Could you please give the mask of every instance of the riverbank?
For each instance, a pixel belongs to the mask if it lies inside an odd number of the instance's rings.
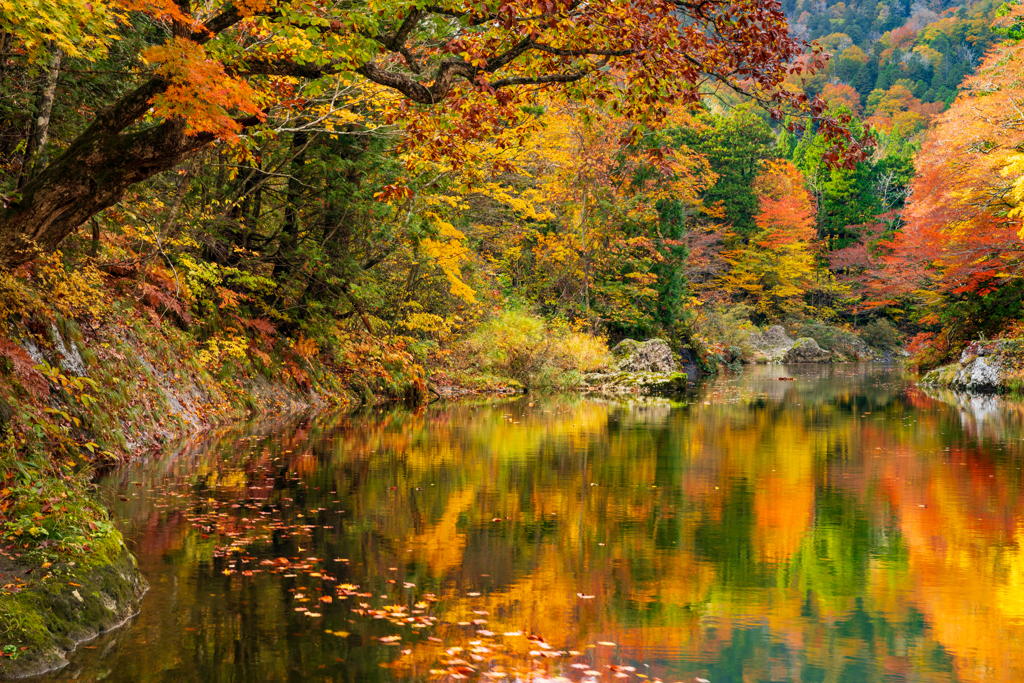
[[[146,584],[103,507],[96,502],[92,482],[95,471],[123,464],[135,455],[158,451],[176,438],[258,414],[345,409],[382,400],[422,401],[474,394],[504,394],[547,389],[578,389],[611,393],[677,393],[700,374],[739,360],[719,341],[693,350],[660,342],[631,342],[610,354],[604,340],[561,321],[514,308],[501,309],[442,345],[416,347],[416,337],[372,336],[355,324],[305,330],[285,320],[252,319],[170,296],[174,282],[168,279],[160,292],[147,280],[69,272],[41,261],[23,274],[0,280],[0,545],[0,679],[59,667],[74,643],[119,623],[133,613]],[[767,331],[762,345],[801,347],[800,342]]]
[[[968,344],[962,351],[957,361],[931,370],[921,380],[922,385],[976,394],[997,394],[1020,393],[1024,390],[1024,339],[1016,338],[990,341],[979,341]]]
[[[390,399],[420,400],[427,394],[424,374],[402,352],[383,343],[363,350],[355,338],[351,357],[319,346],[300,335],[294,338],[263,333],[215,335],[187,324],[185,317],[124,294],[115,280],[92,287],[88,304],[76,306],[72,288],[57,287],[50,290],[8,277],[0,288],[0,317],[7,321],[0,335],[0,680],[59,668],[74,645],[118,624],[133,615],[146,586],[132,556],[94,494],[93,473],[124,463],[140,454],[157,451],[176,438],[258,414],[353,408],[361,403]]]

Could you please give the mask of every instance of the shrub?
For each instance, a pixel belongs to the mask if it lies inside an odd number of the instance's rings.
[[[711,353],[719,355],[726,362],[751,361],[756,350],[751,340],[752,336],[759,333],[758,329],[750,320],[751,307],[742,304],[727,308],[722,308],[702,313],[695,324],[697,334]]]
[[[876,318],[860,329],[860,336],[866,344],[875,348],[892,351],[903,347],[904,337],[890,320],[883,318]]]
[[[597,370],[607,366],[610,355],[605,341],[593,335],[575,329],[563,320],[546,321],[537,315],[519,310],[504,310],[475,328],[461,344],[461,350],[467,361],[482,371],[515,381],[529,388],[567,386],[578,382],[580,373]]]

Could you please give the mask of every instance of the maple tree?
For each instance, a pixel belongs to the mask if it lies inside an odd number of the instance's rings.
[[[1020,75],[1024,69],[1024,45],[1012,40],[1001,44],[984,60],[977,74],[966,81],[962,95],[947,112],[940,116],[917,161],[917,173],[905,214],[906,226],[885,244],[889,252],[875,280],[875,301],[885,304],[910,295],[925,304],[923,323],[944,322],[951,334],[972,336],[978,329],[990,335],[1022,312],[1017,302],[1021,281],[1024,247],[1021,237],[1024,159],[1019,150],[1024,141],[1021,112],[1024,90]]]
[[[778,89],[803,44],[790,37],[780,6],[771,1],[685,3],[654,0],[580,2],[576,0],[495,0],[485,4],[451,1],[429,6],[416,2],[370,2],[341,6],[316,2],[240,2],[191,7],[162,0],[143,2],[108,0],[97,7],[118,22],[118,37],[134,32],[130,18],[143,15],[158,29],[149,46],[140,48],[135,66],[136,87],[100,110],[89,124],[15,194],[8,195],[0,219],[0,252],[7,267],[27,261],[38,249],[52,249],[87,219],[117,202],[129,186],[171,168],[217,140],[234,140],[242,132],[265,126],[271,131],[317,94],[351,83],[377,84],[398,97],[397,112],[444,103],[453,116],[452,135],[469,138],[517,107],[523,86],[566,86],[583,97],[613,98],[622,114],[640,122],[656,119],[669,102],[697,101],[703,83],[725,84],[764,100],[778,117],[787,106],[817,117],[827,130],[839,135],[842,121],[823,115],[822,101]],[[29,45],[29,39],[16,31],[11,35]],[[115,36],[105,33],[100,39],[110,45]],[[473,100],[480,91],[491,97]]]
[[[800,172],[790,161],[768,163],[754,182],[760,209],[755,218],[757,230],[746,244],[742,244],[724,255],[732,268],[720,281],[726,288],[745,297],[750,301],[759,317],[766,320],[777,320],[786,315],[803,309],[805,292],[810,288],[813,276],[814,258],[810,242],[815,236],[814,203]]]

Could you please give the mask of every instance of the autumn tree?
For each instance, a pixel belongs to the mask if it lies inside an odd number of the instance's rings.
[[[3,40],[34,60],[44,43],[65,46],[79,43],[80,32],[98,52],[131,38],[139,48],[131,62],[132,88],[99,108],[94,118],[44,165],[36,164],[21,189],[7,186],[0,222],[0,256],[7,267],[25,262],[40,250],[52,249],[90,217],[117,203],[130,186],[174,167],[216,141],[250,142],[254,135],[277,135],[288,130],[311,98],[355,83],[381,86],[396,99],[393,117],[444,105],[452,120],[449,138],[435,140],[438,151],[450,148],[453,140],[485,134],[517,116],[525,87],[565,86],[583,97],[614,98],[622,114],[640,122],[656,119],[667,102],[695,102],[705,81],[720,82],[766,101],[778,117],[786,106],[820,117],[823,104],[778,88],[802,45],[791,37],[779,5],[767,0],[719,1],[695,4],[657,0],[579,2],[575,0],[552,0],[539,4],[517,0],[495,0],[483,4],[454,1],[424,7],[418,2],[382,3],[375,0],[346,5],[253,1],[192,6],[168,1],[110,0],[73,4],[74,11],[36,21],[7,21]],[[821,124],[838,134],[840,122],[824,117]]]
[[[669,140],[652,134],[632,143],[627,139],[632,123],[606,106],[547,101],[537,111],[538,128],[528,137],[511,173],[499,182],[464,188],[474,205],[472,234],[481,239],[482,252],[498,269],[509,295],[527,298],[548,313],[577,318],[619,334],[638,334],[672,328],[686,286],[679,280],[686,251],[681,238],[689,218],[703,211],[699,194],[714,180],[705,160],[688,148],[662,144]],[[667,114],[672,125],[691,120],[684,110],[672,110]]]
[[[1024,200],[1024,158],[1020,151],[1024,141],[1024,119],[1021,114],[1024,103],[1024,45],[1014,40],[1001,43],[982,63],[977,74],[966,81],[962,95],[940,118],[920,154],[905,217],[906,225],[889,243],[891,250],[875,283],[879,303],[912,294],[926,307],[922,322],[944,324],[949,338],[971,338],[978,330],[991,335],[1011,321],[1024,315],[1020,302],[1024,248],[1021,236]]]
[[[814,203],[800,172],[790,161],[768,163],[753,184],[759,201],[759,211],[755,217],[757,231],[748,241],[725,255],[733,268],[721,280],[722,286],[749,301],[761,320],[775,321],[803,309],[805,294],[812,284],[814,264],[811,242],[815,235]]]

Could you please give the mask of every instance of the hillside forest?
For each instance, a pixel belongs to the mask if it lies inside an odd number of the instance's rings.
[[[659,0],[388,0],[245,0],[192,3],[187,0],[0,0],[0,423],[4,436],[0,516],[9,539],[38,539],[53,493],[75,485],[96,466],[188,428],[291,401],[423,400],[452,389],[569,387],[607,362],[608,347],[622,339],[659,337],[692,354],[705,372],[751,360],[750,334],[773,324],[821,340],[855,336],[927,369],[957,354],[967,341],[1024,333],[1024,81],[1024,26],[1017,2],[758,0],[691,2]],[[170,383],[187,387],[195,402],[168,405],[145,398]]]

